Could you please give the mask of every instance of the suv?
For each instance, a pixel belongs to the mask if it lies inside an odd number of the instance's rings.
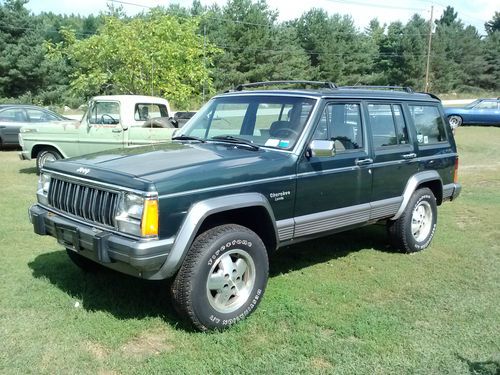
[[[458,157],[452,131],[444,118],[440,101],[431,94],[414,93],[409,89],[374,89],[337,87],[330,83],[319,83],[319,89],[251,90],[256,84],[240,85],[236,89],[213,98],[167,144],[115,150],[46,164],[41,174],[37,193],[38,203],[30,208],[30,218],[36,234],[54,236],[66,249],[71,260],[84,270],[92,270],[99,264],[124,273],[151,280],[173,278],[172,291],[173,303],[199,330],[222,329],[248,316],[261,301],[267,283],[269,254],[286,245],[381,221],[387,223],[389,236],[395,247],[409,254],[429,247],[436,229],[437,206],[458,196],[461,188],[457,181]]]

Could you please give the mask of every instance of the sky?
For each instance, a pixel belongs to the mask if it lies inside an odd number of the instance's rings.
[[[475,26],[481,35],[485,33],[484,23],[492,19],[495,11],[500,11],[500,2],[493,0],[397,0],[316,0],[312,1],[296,0],[267,0],[268,7],[278,11],[280,21],[290,20],[299,17],[305,12],[314,7],[323,9],[330,14],[336,13],[350,15],[358,28],[362,30],[366,27],[371,19],[376,18],[382,23],[388,23],[399,20],[406,23],[415,12],[427,20],[431,17],[431,6],[434,6],[434,18],[439,18],[448,4],[452,6],[464,24]],[[46,0],[29,0],[26,7],[35,13],[39,13],[43,11],[50,11],[57,14],[79,14],[85,16],[91,14],[97,15],[100,11],[106,11],[108,4],[121,5],[129,16],[148,9],[146,7],[163,6],[167,7],[171,4],[178,4],[185,7],[191,7],[192,0],[88,0],[81,1]],[[209,5],[216,3],[222,6],[228,0],[201,0],[202,5]]]

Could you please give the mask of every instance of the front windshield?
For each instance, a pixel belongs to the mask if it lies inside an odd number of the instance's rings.
[[[472,108],[477,105],[477,104],[481,102],[482,101],[478,99],[474,101],[466,105],[465,104],[465,108]]]
[[[262,146],[288,150],[293,148],[310,116],[315,103],[315,99],[288,96],[246,95],[230,96],[216,98],[208,102],[177,135],[188,137],[199,138],[205,140],[226,138],[230,137],[244,140],[258,146]]]

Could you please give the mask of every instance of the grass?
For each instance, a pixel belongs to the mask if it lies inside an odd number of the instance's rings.
[[[500,164],[498,156],[500,128],[463,127],[456,131],[460,152],[460,179],[464,187],[460,198],[439,208],[438,230],[432,246],[422,253],[407,255],[390,252],[383,226],[371,226],[280,250],[271,260],[271,277],[262,303],[250,318],[228,331],[209,334],[195,332],[179,320],[169,302],[166,283],[143,281],[108,271],[93,276],[82,273],[70,262],[61,246],[53,238],[34,235],[27,217],[27,209],[34,200],[37,179],[33,162],[21,162],[14,151],[0,153],[0,374],[7,374],[163,374],[175,373],[196,374],[218,373],[231,374],[269,373],[346,374],[500,374]]]

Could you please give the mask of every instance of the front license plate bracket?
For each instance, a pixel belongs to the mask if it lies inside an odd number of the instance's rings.
[[[57,240],[60,244],[69,249],[78,252],[81,250],[80,245],[80,233],[78,228],[77,228],[62,224],[55,224],[55,228]]]

